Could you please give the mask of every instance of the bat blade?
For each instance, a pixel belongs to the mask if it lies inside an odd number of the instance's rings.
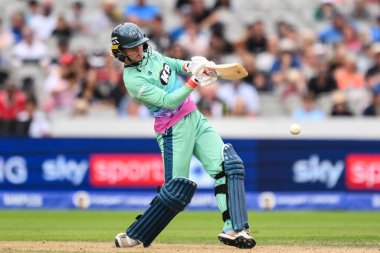
[[[205,66],[205,74],[211,76],[223,79],[230,80],[235,80],[240,79],[247,76],[248,74],[247,70],[239,63],[233,63],[229,64],[221,64],[215,65]]]

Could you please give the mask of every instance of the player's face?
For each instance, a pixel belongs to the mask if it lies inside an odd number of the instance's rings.
[[[124,48],[123,53],[126,54],[131,60],[131,62],[141,61],[143,58],[143,45],[140,45],[133,48],[125,49]],[[127,59],[126,58],[126,62],[129,63],[129,60]]]

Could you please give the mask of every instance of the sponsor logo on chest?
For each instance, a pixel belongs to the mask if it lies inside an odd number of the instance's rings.
[[[159,77],[160,75],[160,80],[163,85],[167,85],[169,81],[170,76],[172,71],[169,66],[168,64],[164,63],[163,66],[163,68],[160,72]]]

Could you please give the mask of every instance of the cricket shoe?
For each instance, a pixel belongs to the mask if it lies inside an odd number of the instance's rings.
[[[131,238],[124,233],[120,233],[116,235],[115,239],[115,243],[116,247],[123,247],[121,248],[133,247],[142,243],[138,240]]]
[[[235,230],[231,230],[227,232],[223,232],[218,235],[218,239],[223,243],[230,246],[234,246],[238,248],[244,249],[248,249],[253,248],[256,244],[256,243],[255,239],[248,234],[245,230],[239,232],[233,231]]]

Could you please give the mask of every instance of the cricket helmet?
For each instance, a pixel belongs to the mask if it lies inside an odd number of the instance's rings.
[[[132,48],[138,46],[142,44],[144,45],[144,52],[146,52],[148,48],[148,44],[146,43],[150,40],[146,36],[136,24],[126,22],[126,23],[120,24],[114,28],[111,35],[112,47],[112,53],[115,58],[124,63],[126,58],[129,57],[123,53],[122,49]]]

